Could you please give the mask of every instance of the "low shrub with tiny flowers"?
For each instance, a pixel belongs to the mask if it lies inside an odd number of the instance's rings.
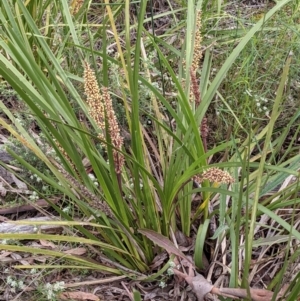
[[[47,300],[54,301],[58,299],[56,299],[58,294],[59,293],[63,291],[65,287],[65,283],[62,281],[58,282],[56,282],[52,284],[50,283],[46,283],[42,290],[45,295],[46,295],[47,299]]]

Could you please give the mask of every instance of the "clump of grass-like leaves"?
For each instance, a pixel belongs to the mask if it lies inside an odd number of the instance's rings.
[[[282,0],[244,34],[215,74],[211,76],[213,53],[209,47],[203,52],[204,38],[200,31],[210,9],[220,11],[219,1],[211,8],[200,0],[196,6],[189,0],[186,9],[185,40],[180,51],[168,46],[169,55],[179,63],[173,67],[161,47],[167,45],[160,39],[155,39],[143,27],[147,1],[140,1],[136,23],[131,24],[129,0],[124,3],[124,23],[121,30],[117,30],[116,17],[122,7],[105,0],[102,8],[105,12],[100,24],[88,24],[88,0],[76,7],[74,0],[70,10],[66,1],[37,1],[37,7],[43,7],[45,13],[33,10],[21,0],[3,0],[0,6],[0,37],[0,73],[28,107],[55,156],[48,156],[39,144],[4,105],[0,105],[12,124],[8,124],[0,118],[0,124],[45,164],[51,172],[51,176],[47,176],[9,149],[10,154],[26,168],[61,193],[61,197],[76,205],[83,222],[79,222],[56,205],[52,204],[62,218],[54,223],[75,228],[81,236],[38,234],[0,234],[0,239],[43,239],[90,245],[101,250],[102,264],[93,262],[86,258],[26,246],[4,245],[3,249],[60,257],[70,261],[69,267],[83,266],[88,269],[96,269],[116,274],[126,274],[146,279],[149,266],[156,254],[153,241],[147,237],[147,231],[170,238],[178,229],[187,236],[191,236],[191,228],[198,229],[194,255],[196,267],[204,269],[204,246],[211,221],[218,216],[218,227],[211,235],[216,243],[212,259],[219,260],[225,250],[231,250],[231,263],[223,259],[223,265],[231,265],[230,286],[248,286],[252,250],[258,242],[253,239],[258,230],[257,219],[273,219],[275,235],[285,233],[285,240],[300,239],[300,232],[275,213],[278,208],[297,206],[299,202],[297,181],[283,188],[274,196],[268,194],[289,175],[298,176],[299,155],[287,157],[276,165],[272,151],[283,144],[284,133],[274,140],[273,131],[284,96],[284,87],[289,71],[291,59],[289,55],[282,69],[268,122],[263,127],[243,128],[248,133],[245,142],[233,138],[210,149],[206,141],[212,133],[208,128],[206,112],[216,95],[228,71],[256,33],[262,30],[268,20],[291,1]],[[154,83],[147,65],[147,47],[156,52],[164,72],[168,73],[176,99],[176,106],[171,105],[159,82]],[[145,112],[152,121],[151,132],[141,125],[140,92],[147,88],[151,111]],[[113,100],[122,105],[126,116],[126,130],[129,134],[128,145],[123,143],[124,137],[116,117]],[[118,72],[118,81],[111,81],[109,68],[112,64]],[[117,54],[110,56],[106,47],[112,40]],[[201,196],[201,204],[193,208],[193,197],[196,193]],[[100,49],[95,51],[93,42],[97,39],[102,41]],[[218,162],[215,157],[222,152],[227,160]],[[79,60],[72,66],[71,49]],[[296,113],[291,119],[290,126],[299,117]],[[270,286],[281,285],[277,277]],[[240,255],[240,249],[244,250],[244,260]],[[58,34],[61,43],[54,43]],[[132,30],[135,34],[134,44],[131,35]],[[245,271],[239,274],[242,263]],[[89,177],[90,172],[98,184]],[[49,26],[58,20],[56,27]],[[112,35],[107,37],[107,27]],[[155,242],[159,244],[159,235]]]

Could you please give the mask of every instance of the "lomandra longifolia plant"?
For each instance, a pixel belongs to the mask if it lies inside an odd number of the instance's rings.
[[[0,73],[18,95],[38,125],[43,135],[43,145],[51,151],[51,155],[42,151],[40,141],[18,122],[13,114],[0,102],[0,106],[10,120],[10,124],[0,118],[1,125],[5,128],[45,164],[49,170],[48,176],[11,150],[11,154],[27,169],[38,176],[54,190],[58,199],[75,207],[76,217],[51,202],[52,198],[39,191],[41,197],[48,199],[63,221],[56,221],[73,230],[75,226],[78,234],[48,235],[46,239],[97,247],[101,263],[59,252],[53,252],[27,247],[22,250],[34,254],[38,252],[69,260],[74,264],[93,269],[97,268],[114,274],[146,272],[157,251],[153,242],[141,233],[139,229],[149,229],[168,238],[179,229],[188,237],[191,233],[191,223],[194,217],[191,212],[193,193],[201,193],[202,203],[198,208],[207,220],[210,214],[208,208],[212,193],[225,193],[213,183],[232,183],[231,175],[222,169],[227,165],[208,166],[208,158],[231,147],[231,143],[223,143],[210,150],[206,141],[210,134],[207,124],[206,112],[228,71],[254,34],[262,28],[264,23],[289,1],[282,0],[243,36],[214,77],[210,74],[212,55],[209,49],[202,51],[203,37],[201,30],[204,21],[200,1],[196,10],[193,1],[187,1],[187,22],[184,30],[186,38],[179,52],[164,44],[178,63],[175,67],[145,28],[147,1],[140,1],[137,18],[131,19],[130,1],[126,1],[120,5],[104,0],[101,7],[101,24],[90,24],[92,19],[84,16],[90,12],[86,2],[73,1],[70,8],[67,1],[41,1],[46,7],[39,20],[22,0],[2,0],[0,4]],[[176,106],[172,106],[159,85],[141,60],[147,58],[149,49],[155,50],[164,70],[172,83]],[[124,107],[125,126],[131,138],[125,148],[113,103],[116,99]],[[141,105],[141,97],[146,88],[151,112],[146,112],[152,121],[151,132],[142,126],[141,116],[145,113]],[[21,238],[15,234],[10,234],[13,239],[45,239],[42,234],[36,233]],[[113,82],[109,67],[113,66],[119,78]],[[109,56],[107,42],[117,51],[113,56]],[[95,50],[94,40],[101,39],[100,50]],[[15,251],[18,246],[6,245],[4,249]],[[57,30],[45,37],[46,28]],[[99,59],[102,63],[100,70],[96,65]],[[122,23],[122,31],[118,32],[120,19]],[[201,185],[195,190],[193,186],[196,182]],[[124,15],[116,20],[123,8]],[[80,120],[78,111],[82,114],[84,121]],[[57,12],[56,18],[48,12]],[[56,43],[50,43],[52,36]],[[99,78],[94,73],[98,70]],[[84,91],[80,90],[82,82]]]

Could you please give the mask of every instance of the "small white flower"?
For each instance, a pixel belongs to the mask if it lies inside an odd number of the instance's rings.
[[[54,291],[58,291],[63,290],[65,286],[65,282],[63,281],[59,282],[57,282],[53,285],[53,289]]]
[[[48,290],[47,293],[47,299],[50,300],[54,298],[54,292],[52,290]]]
[[[159,85],[158,82],[153,82],[152,85],[154,87],[158,89],[159,89]]]
[[[169,261],[169,265],[172,269],[173,268],[177,265],[172,261],[170,263]]]
[[[166,283],[163,281],[162,280],[159,284],[159,287],[163,288],[166,287]]]
[[[50,300],[54,298],[55,296],[52,285],[53,284],[47,283],[46,284],[44,287],[45,290],[47,295],[47,299]]]
[[[88,177],[92,180],[96,179],[95,178],[94,174],[90,173],[89,172]]]
[[[10,286],[14,288],[17,288],[18,286],[18,282],[14,280],[12,282],[11,280]]]
[[[39,198],[37,192],[35,191],[33,191],[31,195],[29,197],[30,200],[34,201],[38,199]]]
[[[62,211],[66,213],[69,213],[71,208],[69,207],[71,206],[68,206],[64,208],[63,209]]]
[[[21,279],[18,283],[18,285],[19,289],[23,290],[24,289],[26,285],[24,284],[22,280]]]

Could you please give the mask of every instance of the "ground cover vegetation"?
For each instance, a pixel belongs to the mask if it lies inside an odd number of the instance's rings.
[[[0,4],[0,70],[1,206],[0,210],[1,270],[0,296],[4,300],[235,300],[296,300],[299,296],[299,179],[300,157],[299,149],[300,129],[299,16],[300,2],[288,0],[274,1],[158,1],[114,1],[2,0]]]

